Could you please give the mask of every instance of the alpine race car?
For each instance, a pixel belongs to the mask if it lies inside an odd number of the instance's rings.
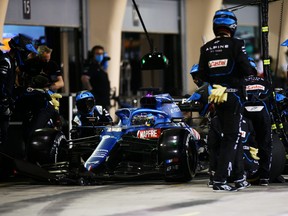
[[[148,94],[140,100],[141,108],[123,108],[116,111],[116,114],[119,119],[118,123],[114,125],[96,126],[83,126],[79,129],[91,129],[95,131],[94,136],[83,137],[75,139],[67,140],[62,132],[51,128],[40,129],[35,132],[28,148],[28,157],[30,161],[48,172],[44,175],[49,181],[58,182],[82,182],[89,183],[104,179],[112,179],[135,178],[139,177],[150,176],[161,178],[169,182],[183,182],[190,181],[195,175],[198,163],[198,155],[200,135],[184,121],[183,115],[179,107],[173,98],[168,94],[162,94],[154,95]]]

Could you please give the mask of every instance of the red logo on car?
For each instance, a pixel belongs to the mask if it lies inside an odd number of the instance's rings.
[[[159,129],[151,129],[147,130],[139,130],[137,133],[137,137],[143,139],[148,139],[159,138],[161,133],[161,130]]]

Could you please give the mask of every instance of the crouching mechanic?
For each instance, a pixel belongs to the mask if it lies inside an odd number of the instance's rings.
[[[97,132],[93,126],[95,126],[111,124],[113,121],[112,117],[110,115],[107,110],[100,105],[95,105],[95,99],[92,93],[89,91],[83,90],[85,91],[78,92],[76,95],[76,104],[77,112],[72,122],[72,130],[70,131],[72,139],[83,137],[95,135],[95,132]],[[86,126],[91,126],[89,127],[84,127]]]
[[[237,19],[234,13],[228,10],[217,10],[213,19],[213,30],[216,37],[201,47],[199,63],[199,77],[204,81],[209,83],[213,86],[209,100],[214,103],[216,112],[221,126],[223,135],[219,147],[219,156],[217,159],[217,166],[213,180],[213,191],[235,191],[239,188],[244,188],[250,185],[246,180],[244,175],[243,152],[243,148],[240,141],[241,136],[240,132],[242,117],[242,103],[244,96],[242,86],[244,81],[244,77],[253,74],[253,68],[251,67],[245,50],[244,41],[233,37],[237,27]],[[232,171],[232,167],[237,167],[238,172],[234,171],[235,187],[231,186],[227,183],[227,179],[230,175]]]

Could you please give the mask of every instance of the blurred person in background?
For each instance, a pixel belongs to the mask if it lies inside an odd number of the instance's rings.
[[[49,89],[54,92],[56,92],[64,86],[64,82],[62,73],[60,68],[55,61],[51,60],[52,49],[45,45],[40,45],[37,49],[38,53],[35,57],[31,57],[27,60],[23,66],[19,68],[22,74],[23,84],[24,88],[33,86],[39,88],[45,87]]]
[[[105,54],[104,47],[99,45],[97,45],[92,48],[91,53],[91,61],[89,61],[88,66],[89,67],[85,68],[82,74],[81,78],[82,84],[84,89],[90,91],[94,95],[97,105],[103,106],[108,112],[110,108],[110,81],[107,73],[105,69],[108,65],[106,63],[110,58]]]

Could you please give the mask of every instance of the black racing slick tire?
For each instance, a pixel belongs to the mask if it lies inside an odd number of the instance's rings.
[[[274,134],[273,136],[272,149],[272,160],[270,174],[270,181],[272,182],[277,178],[283,174],[285,168],[286,160],[286,155],[285,148],[282,142],[279,138],[278,135]]]
[[[46,128],[42,129],[39,129],[34,132],[32,137],[27,148],[27,156],[29,161],[32,162],[36,162],[40,164],[44,164],[55,163],[63,161],[65,161],[67,158],[68,147],[67,142],[65,135],[61,131],[51,128]]]
[[[159,160],[163,163],[164,169],[164,177],[165,181],[170,182],[186,182],[191,180],[195,175],[198,162],[198,155],[196,150],[196,146],[191,134],[187,129],[181,128],[175,129],[169,129],[164,131],[159,141]]]

